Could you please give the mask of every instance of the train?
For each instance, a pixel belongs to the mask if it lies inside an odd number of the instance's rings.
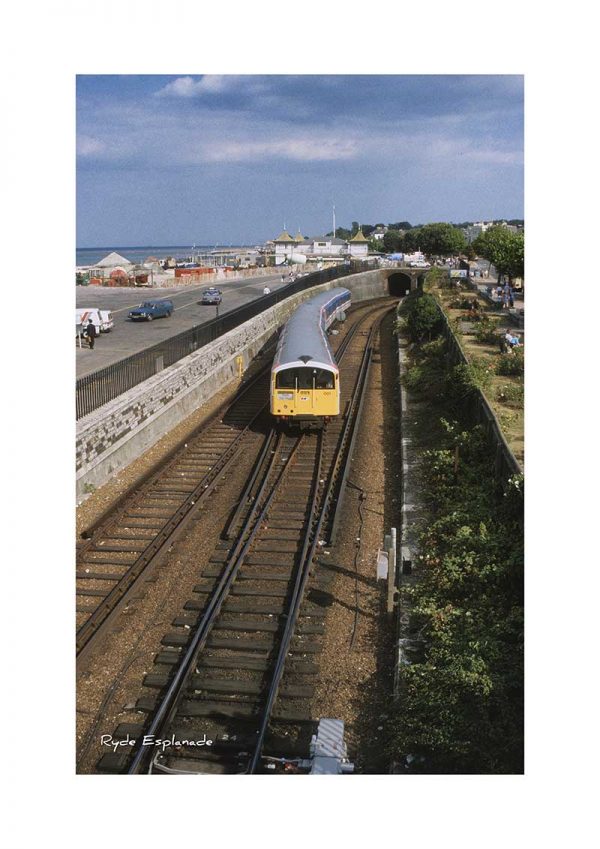
[[[270,411],[280,425],[297,426],[301,429],[320,428],[330,418],[338,415],[340,411],[340,392],[339,371],[327,338],[327,331],[334,321],[345,319],[345,314],[351,305],[351,294],[346,288],[336,288],[322,293],[300,305],[284,327],[279,339],[271,371],[270,394]]]

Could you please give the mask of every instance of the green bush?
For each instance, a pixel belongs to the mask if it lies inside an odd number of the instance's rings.
[[[414,342],[430,341],[436,336],[440,334],[443,326],[443,319],[439,308],[433,296],[425,293],[417,293],[406,300],[406,325],[409,337]]]
[[[490,345],[497,345],[500,341],[500,336],[498,332],[498,324],[491,321],[486,317],[475,331],[475,339],[479,344]]]
[[[461,402],[469,398],[478,390],[484,391],[489,386],[492,376],[492,368],[485,360],[475,359],[469,364],[462,363],[452,368],[447,377],[447,386],[448,400],[452,403]]]
[[[515,405],[522,406],[524,399],[524,387],[523,383],[507,383],[497,388],[496,393],[496,398],[499,402],[511,405]]]
[[[413,391],[413,392],[423,388],[424,383],[425,371],[423,364],[414,364],[407,369],[404,378],[404,384],[408,390]]]
[[[524,354],[522,349],[518,348],[501,355],[496,368],[496,374],[504,376],[524,376]]]
[[[411,610],[411,623],[424,647],[416,661],[398,668],[402,709],[391,720],[389,753],[413,773],[521,773],[523,768],[523,476],[511,477],[500,494],[495,486],[494,465],[482,427],[467,428],[444,419],[440,447],[423,453],[422,488],[431,515],[420,537],[420,577],[403,599]]]
[[[449,304],[450,307],[458,309],[464,309],[469,310],[475,304],[475,311],[481,311],[481,306],[477,298],[474,296],[462,295],[464,296],[458,296],[452,299]]]

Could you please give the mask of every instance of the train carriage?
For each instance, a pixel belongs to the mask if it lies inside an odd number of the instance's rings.
[[[271,373],[270,406],[271,412],[279,422],[305,427],[320,426],[329,418],[338,415],[340,410],[339,371],[327,339],[327,330],[335,320],[345,318],[345,312],[351,305],[351,294],[346,288],[336,288],[320,294],[299,306],[281,333]]]

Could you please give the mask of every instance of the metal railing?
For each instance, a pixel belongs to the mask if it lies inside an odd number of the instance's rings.
[[[76,380],[76,420],[80,419],[152,376],[290,296],[315,286],[362,271],[372,270],[378,266],[376,261],[352,262],[348,265],[331,267],[302,277],[272,293],[260,297],[247,304],[225,313],[204,324],[195,327]]]

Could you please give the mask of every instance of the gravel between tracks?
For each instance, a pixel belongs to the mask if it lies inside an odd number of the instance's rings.
[[[400,441],[395,403],[397,387],[394,360],[393,316],[388,316],[383,321],[379,340],[375,350],[360,431],[355,447],[349,480],[367,495],[361,506],[359,491],[351,486],[347,488],[337,542],[328,555],[318,558],[321,568],[333,570],[335,575],[332,592],[334,600],[327,614],[324,647],[319,660],[319,682],[312,707],[314,718],[330,717],[343,719],[351,758],[360,772],[381,774],[388,771],[387,759],[383,750],[387,709],[392,688],[392,672],[394,627],[392,618],[386,614],[386,582],[376,580],[377,552],[391,526],[399,527],[401,483],[397,450]],[[352,641],[358,597],[356,633]],[[358,550],[356,577],[354,562]],[[361,511],[364,520],[361,531]]]

